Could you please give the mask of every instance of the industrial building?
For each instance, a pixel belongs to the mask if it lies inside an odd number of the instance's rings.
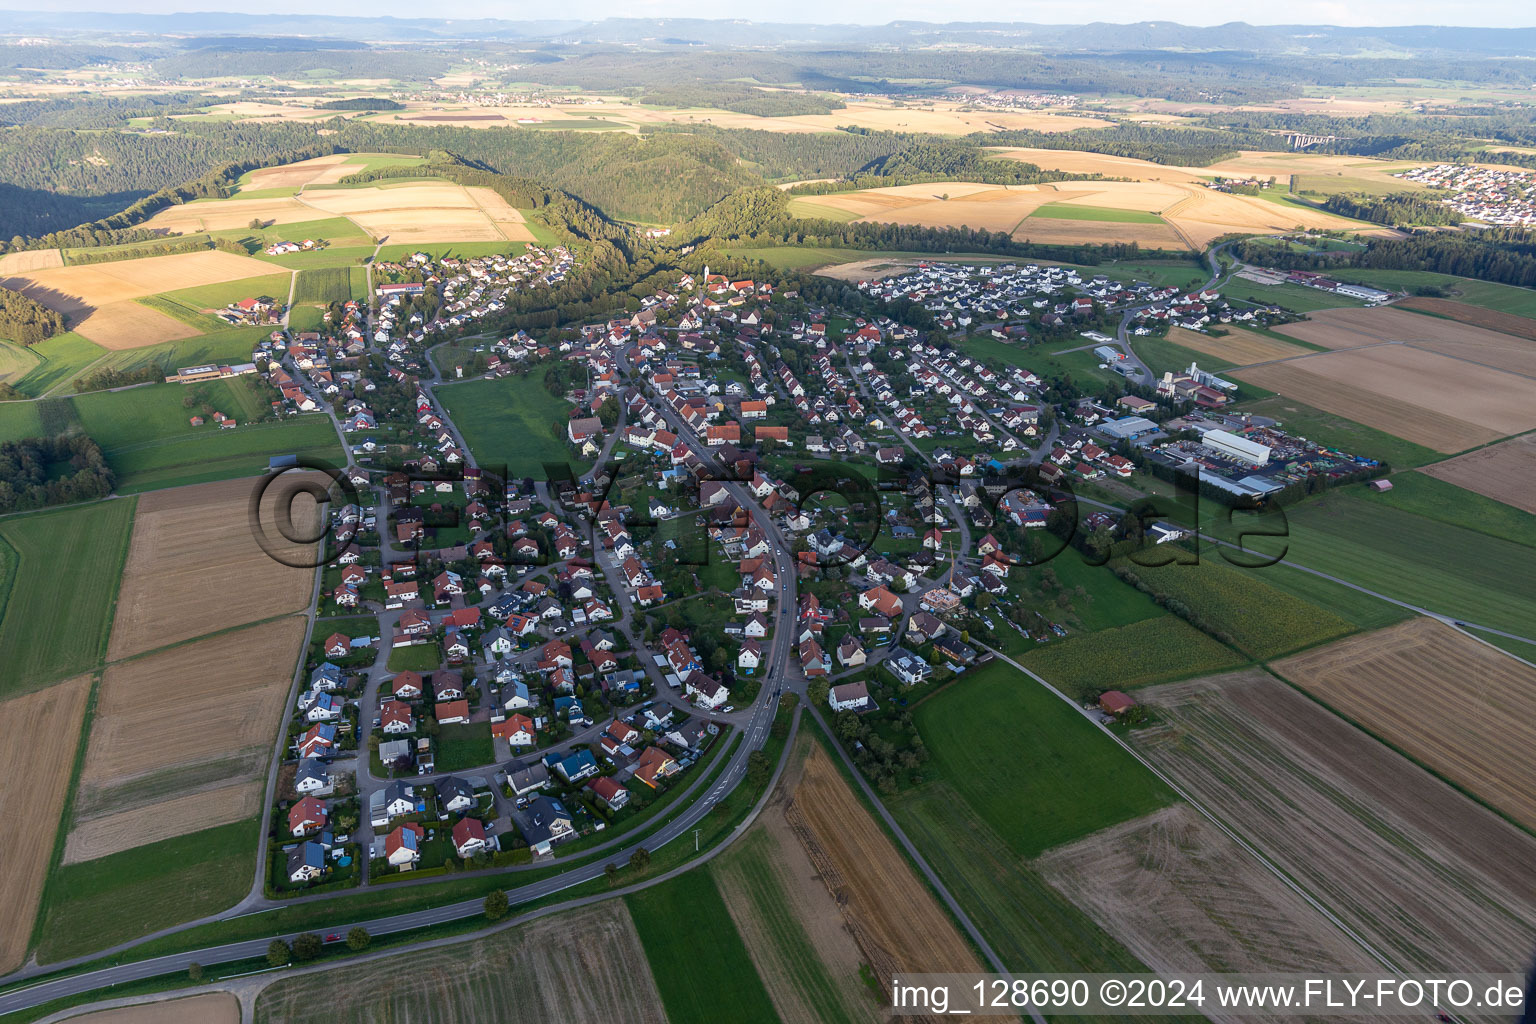
[[[1206,447],[1227,458],[1257,467],[1261,467],[1267,464],[1270,456],[1270,447],[1252,441],[1242,436],[1220,429],[1212,429],[1204,433],[1201,443]]]

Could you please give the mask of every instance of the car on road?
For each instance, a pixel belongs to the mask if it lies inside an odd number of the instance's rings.
[[[727,705],[722,709],[722,713],[731,713],[735,711],[735,705]]]
[[[327,933],[324,938],[324,942],[328,943],[340,941],[344,938],[341,933]]]

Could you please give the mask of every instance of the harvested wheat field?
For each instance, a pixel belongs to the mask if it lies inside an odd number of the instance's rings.
[[[1536,828],[1536,680],[1536,670],[1438,620],[1422,617],[1382,630],[1349,638],[1274,663],[1276,672],[1419,761],[1516,820]]]
[[[481,938],[331,970],[278,979],[262,991],[256,1003],[255,1024],[335,1024],[337,1006],[347,1006],[347,1020],[360,1024],[383,1024],[408,1021],[412,1024],[459,1024],[470,1021],[514,1020],[534,1024],[665,1024],[667,1019],[648,962],[625,902],[616,899],[542,919]]]
[[[820,745],[813,747],[804,761],[803,775],[783,815],[826,888],[832,893],[860,950],[881,983],[901,972],[964,973],[982,970],[964,939],[877,823],[865,809]]]
[[[1131,735],[1138,749],[1399,969],[1524,971],[1536,938],[1536,840],[1286,685],[1257,669],[1137,691],[1138,697],[1155,709],[1160,724]]]
[[[1035,864],[1051,885],[1088,914],[1148,967],[1157,972],[1368,972],[1379,965],[1354,942],[1256,859],[1188,805],[1180,804],[1115,826],[1044,854]]]
[[[360,169],[357,165],[348,166],[347,162],[351,157],[347,154],[334,154],[288,164],[255,170],[249,174],[247,182],[241,186],[241,191],[254,191],[278,188],[292,188],[296,191],[307,185],[336,183],[343,177]],[[242,104],[233,104],[233,108]]]
[[[1411,296],[1394,302],[1394,307],[1419,310],[1504,334],[1536,341],[1536,320],[1529,318],[1446,299],[1427,297]]]
[[[247,199],[227,199],[174,205],[160,211],[144,222],[144,227],[173,234],[187,234],[248,228],[253,218],[278,225],[318,219],[316,211],[291,198]]]
[[[63,314],[75,323],[101,307],[167,291],[272,274],[272,264],[220,250],[209,251],[148,257],[104,263],[43,269],[5,278],[0,285],[22,292],[42,304]]]
[[[204,795],[250,779],[264,762],[286,703],[305,630],[305,619],[295,615],[107,667],[104,675],[79,784],[78,806],[85,811],[132,804],[141,811],[136,831],[132,823],[119,823],[118,840],[136,845],[162,837],[156,817],[160,806],[193,792]]]
[[[1114,222],[1052,218],[1028,218],[1013,233],[1013,239],[1028,242],[1064,244],[1106,244],[1135,242],[1142,247],[1167,250],[1188,250],[1196,247],[1170,223],[1158,224]]]
[[[1303,346],[1291,344],[1240,328],[1224,327],[1226,333],[1219,337],[1188,330],[1180,327],[1171,327],[1168,332],[1168,340],[1185,348],[1236,364],[1247,364],[1304,355],[1311,351]]]
[[[502,235],[485,211],[463,187],[456,184],[430,182],[336,190],[322,190],[306,193],[305,202],[316,209],[347,217],[376,237],[387,236],[391,242],[400,243],[435,241],[500,241]]]
[[[151,492],[140,497],[107,654],[114,661],[160,647],[305,607],[312,593],[314,569],[292,567],[272,558],[262,547],[249,523],[250,502],[260,479],[238,479]],[[271,532],[284,499],[282,482],[265,492],[259,521]],[[312,529],[316,507],[311,498],[299,497],[294,503],[296,526]],[[283,545],[278,554],[295,559],[312,551],[313,545]]]
[[[0,256],[0,276],[6,276],[29,273],[34,271],[55,268],[64,266],[61,251],[55,248],[51,249],[25,250]]]
[[[150,804],[152,814],[137,806],[85,819],[77,815],[66,841],[63,862],[69,864],[91,860],[126,849],[220,825],[249,819],[259,815],[265,787],[262,778],[252,779],[189,793]],[[107,806],[122,806],[115,790]]]
[[[7,785],[0,790],[0,820],[10,823],[5,870],[0,873],[0,912],[9,923],[0,936],[0,974],[22,966],[31,929],[48,870],[73,765],[73,757],[91,685],[91,676],[82,676],[0,703],[6,727],[0,738],[0,762],[7,766]]]
[[[510,205],[507,200],[494,190],[488,187],[466,187],[465,191],[480,207],[507,240],[514,241],[533,242],[535,239],[521,211]]]
[[[1536,377],[1536,342],[1474,325],[1422,315],[1391,307],[1347,308],[1315,311],[1307,320],[1277,328],[1280,333],[1331,349],[1345,349],[1383,343],[1399,343],[1495,369]]]
[[[95,1011],[66,1019],[73,1024],[241,1024],[240,1002],[232,993],[212,992],[183,998],[139,1003],[133,1005]]]
[[[199,328],[132,300],[110,303],[93,310],[71,325],[75,332],[106,349],[116,351],[135,349],[170,341],[199,336],[204,333]]]
[[[801,778],[803,761],[816,742],[802,732],[772,796],[748,832],[713,862],[711,869],[718,889],[781,1020],[788,1024],[815,1024],[835,1016],[841,1020],[874,1022],[884,1019],[859,975],[863,956],[838,907],[785,816]]]
[[[1419,471],[1531,513],[1536,513],[1536,434],[1527,434],[1438,463],[1423,467]]]
[[[1234,371],[1237,378],[1444,453],[1454,453],[1536,427],[1536,404],[1530,401],[1531,380],[1414,347],[1382,343],[1373,347],[1315,354]]]

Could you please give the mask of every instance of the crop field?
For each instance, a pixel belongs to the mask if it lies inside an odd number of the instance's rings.
[[[21,377],[6,381],[29,397],[39,397],[56,388],[67,388],[82,371],[108,354],[107,350],[76,333],[68,332],[42,341],[28,349],[28,355],[40,361]]]
[[[1051,883],[1158,973],[1197,972],[1368,972],[1380,966],[1355,943],[1252,856],[1186,804],[1181,804],[1106,830],[1045,854],[1036,865]]]
[[[279,980],[264,989],[256,1002],[256,1024],[333,1024],[337,1005],[346,1005],[352,1019],[362,1021],[409,1021],[413,1024],[458,1024],[465,1021],[509,1020],[580,1024],[661,1024],[668,1019],[630,915],[622,900],[611,900],[466,942]]]
[[[1127,223],[1160,224],[1162,220],[1155,213],[1132,209],[1122,209],[1105,206],[1076,205],[1071,202],[1051,202],[1037,208],[1029,216],[1037,218],[1050,218],[1085,221],[1101,221]]]
[[[157,212],[143,223],[143,227],[175,235],[183,235],[247,229],[253,220],[277,226],[316,220],[318,211],[290,197],[242,198],[237,194],[236,198],[211,200],[173,205]]]
[[[1074,698],[1095,689],[1134,687],[1223,670],[1242,663],[1239,655],[1173,615],[1165,615],[1048,644],[1019,656],[1019,662]]]
[[[1224,335],[1218,337],[1188,330],[1180,327],[1171,327],[1167,336],[1170,342],[1223,361],[1231,365],[1241,365],[1291,357],[1305,354],[1310,350],[1301,345],[1291,344],[1259,333],[1238,328],[1226,327]]]
[[[252,768],[262,768],[287,696],[303,636],[303,619],[290,617],[215,636],[108,667],[104,676],[80,782],[79,810],[82,815],[124,809],[130,804],[148,808],[192,792],[208,793],[251,780]],[[161,838],[151,812],[141,815],[131,841],[118,832],[122,845],[138,845]],[[207,824],[236,820],[235,800],[209,801]],[[178,730],[175,743],[166,742],[166,724],[174,718],[197,723],[197,729]]]
[[[1416,310],[1506,335],[1510,335],[1536,341],[1536,321],[1528,317],[1515,315],[1447,299],[1416,296],[1411,296],[1395,303],[1395,308]]]
[[[225,992],[212,992],[192,996],[95,1011],[68,1019],[78,1024],[240,1024],[240,1003],[233,994]]]
[[[237,480],[150,493],[142,497],[123,575],[122,590],[109,653],[113,660],[301,608],[310,600],[314,570],[284,565],[267,554],[246,524],[256,480]],[[279,482],[265,493],[261,522],[273,530],[285,485]],[[294,501],[295,528],[313,524],[314,501],[306,496]],[[286,557],[304,554],[308,546],[282,544],[277,551]]]
[[[91,676],[83,676],[0,703],[7,727],[0,741],[0,754],[8,768],[8,783],[0,797],[0,812],[8,822],[27,824],[14,830],[6,858],[7,870],[0,874],[0,911],[10,923],[0,938],[0,973],[20,967],[27,951],[29,924],[35,916],[50,865],[58,823],[69,788],[74,751],[92,684]]]
[[[1296,313],[1310,313],[1318,310],[1361,306],[1360,301],[1330,292],[1295,284],[1266,285],[1233,276],[1219,288],[1224,298],[1259,305],[1276,305]]]
[[[847,925],[876,978],[883,982],[899,971],[974,972],[981,968],[966,942],[872,815],[864,808],[827,753],[819,746],[813,747],[803,763],[803,774],[784,815],[827,889],[837,898]]]
[[[347,217],[375,237],[385,237],[392,243],[492,241],[508,237],[482,205],[462,186],[446,182],[415,183],[315,191],[306,194],[305,203],[332,214]],[[504,218],[509,207],[503,201],[496,214]],[[532,235],[524,235],[522,240],[531,240]]]
[[[522,212],[511,206],[498,192],[488,187],[466,187],[465,192],[481,209],[505,238],[510,241],[532,242],[536,240]]]
[[[292,280],[290,273],[274,273],[269,265],[262,276],[202,285],[170,291],[157,297],[199,314],[210,313],[246,298],[267,297],[286,304]],[[208,324],[210,329],[230,329],[221,320]]]
[[[1276,663],[1273,670],[1452,782],[1528,827],[1536,825],[1536,795],[1529,782],[1536,774],[1536,671],[1443,623],[1422,617],[1388,629],[1341,641]]]
[[[1181,603],[1219,635],[1225,635],[1231,645],[1254,659],[1264,660],[1354,632],[1348,621],[1264,583],[1266,570],[1236,568],[1209,558],[1196,565],[1171,565],[1154,568],[1129,563],[1123,566],[1159,595]]]
[[[1454,453],[1536,427],[1536,406],[1529,401],[1529,379],[1405,345],[1381,345],[1370,348],[1322,353],[1235,371],[1238,379],[1365,424],[1443,453]]]
[[[6,278],[0,282],[67,316],[71,329],[106,348],[129,348],[190,336],[188,325],[130,300],[174,289],[213,284],[270,274],[270,267],[262,262],[220,250],[148,257],[107,263],[46,269]],[[131,326],[117,326],[120,320]]]
[[[59,866],[49,878],[40,915],[36,955],[39,963],[51,963],[105,948],[233,906],[250,891],[260,822],[254,819],[201,830],[118,852],[92,861]]]
[[[1287,509],[1290,534],[1288,561],[1314,568],[1395,599],[1484,626],[1530,636],[1530,623],[1536,620],[1536,580],[1528,570],[1532,552],[1528,546],[1350,495],[1336,492]]]
[[[581,464],[571,451],[563,428],[571,410],[564,400],[550,394],[536,375],[456,383],[441,388],[437,394],[469,445],[477,463],[488,466],[505,464],[513,475],[541,475],[546,462]]]
[[[1536,551],[1536,513],[1528,512],[1421,472],[1395,474],[1391,479],[1394,488],[1384,493],[1361,488],[1352,492],[1351,497],[1369,503],[1386,505],[1399,510],[1516,543]]]
[[[1150,813],[1174,800],[1174,795],[1070,705],[1006,663],[997,660],[940,691],[915,707],[914,718],[938,773],[1019,856],[1031,858],[1052,847],[1078,839],[1119,822]]]
[[[721,1007],[729,1005],[731,1020],[745,1023],[778,1021],[772,1003],[709,871],[692,870],[661,884],[624,897],[670,1024],[709,1024],[720,1019]]]
[[[1427,316],[1390,307],[1321,310],[1304,321],[1278,327],[1278,332],[1324,348],[1336,350],[1381,344],[1402,344],[1495,369],[1523,374],[1529,372],[1536,345],[1529,339],[1443,318]]]
[[[367,167],[366,154],[334,154],[307,160],[254,170],[243,176],[240,185],[240,192],[249,192],[280,188],[298,190],[308,185],[332,183]],[[416,158],[398,158],[400,163],[415,162]],[[237,109],[242,105],[234,104],[229,106]]]
[[[781,804],[770,804],[751,830],[711,864],[711,870],[725,904],[782,1021],[788,1024],[878,1021],[882,1016],[859,977],[861,953],[843,924],[840,911],[783,817]]]
[[[72,864],[104,857],[118,851],[197,831],[211,826],[249,819],[259,814],[265,789],[263,779],[254,777],[226,785],[218,785],[152,803],[85,817],[77,814],[67,837],[62,863]],[[122,806],[122,794],[114,789],[97,794],[97,805]]]
[[[341,462],[341,447],[330,421],[322,415],[303,415],[272,423],[247,424],[233,430],[185,432],[107,450],[108,462],[118,475],[118,493],[132,493],[248,477],[264,472],[271,454],[289,453],[322,459],[334,465]]]
[[[294,290],[294,303],[304,302],[328,304],[348,301],[353,297],[352,284],[352,267],[333,267],[301,270],[298,275]]]
[[[1140,751],[1402,970],[1501,970],[1527,961],[1536,935],[1536,840],[1262,671],[1250,671],[1142,691],[1161,724],[1131,735]]]
[[[4,602],[0,624],[0,663],[7,668],[0,680],[0,694],[19,693],[99,665],[106,647],[134,508],[134,499],[119,499],[9,518],[0,523],[0,601]]]
[[[55,268],[63,266],[62,252],[56,249],[24,250],[0,256],[0,276],[8,276]]]
[[[1421,472],[1531,513],[1536,513],[1536,434],[1526,434],[1445,461],[1420,468]]]

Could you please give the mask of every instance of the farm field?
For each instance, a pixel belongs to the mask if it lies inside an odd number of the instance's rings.
[[[200,810],[204,827],[245,818],[251,794],[238,788],[243,785],[261,788],[274,734],[286,701],[303,637],[304,619],[295,616],[227,633],[108,667],[103,677],[76,798],[77,824],[135,809],[141,812],[135,819],[117,819],[89,828],[75,841],[75,859],[85,859],[102,833],[109,830],[118,850],[168,838],[169,826],[159,819],[159,808],[169,803],[166,815],[185,818]],[[162,742],[165,724],[174,715],[199,723],[196,730],[185,730],[174,744]],[[190,808],[184,798],[199,797]]]
[[[1273,671],[1526,827],[1536,826],[1536,795],[1528,783],[1536,769],[1536,671],[1436,620],[1421,617],[1383,631],[1355,637],[1275,663]]]
[[[1526,434],[1441,462],[1419,468],[1420,472],[1531,513],[1536,513],[1536,434]]]
[[[256,1024],[332,1024],[338,1004],[348,1006],[355,1019],[433,1024],[502,1020],[581,1024],[657,1024],[667,1018],[625,901],[614,899],[470,941],[278,980],[263,990],[256,1003]]]
[[[1531,622],[1536,620],[1536,581],[1529,572],[1531,548],[1348,494],[1325,494],[1287,510],[1290,533],[1288,561],[1314,568],[1398,600],[1489,627],[1529,636]]]
[[[770,803],[751,830],[711,864],[711,870],[730,915],[767,990],[780,1019],[787,1024],[820,1024],[824,1022],[876,1022],[881,1016],[858,972],[862,959],[857,946],[843,926],[842,915],[783,817],[781,803]],[[792,788],[788,774],[781,778],[781,793]]]
[[[342,461],[341,446],[329,419],[319,415],[303,415],[272,423],[248,424],[233,430],[173,436],[107,451],[108,461],[118,476],[118,493],[130,493],[250,477],[265,471],[270,455],[286,453],[321,459],[335,465]]]
[[[55,268],[63,265],[62,255],[59,249],[48,249],[26,250],[0,255],[0,275],[8,276],[29,273],[35,271]]]
[[[165,291],[168,286],[192,287],[216,284],[270,274],[270,267],[258,260],[218,250],[140,258],[107,263],[46,269],[6,278],[0,282],[67,316],[71,330],[108,349],[130,348],[185,337],[198,333],[174,318],[130,301]]]
[[[240,1024],[240,1003],[234,995],[226,992],[214,992],[192,996],[97,1011],[69,1018],[77,1024]]]
[[[912,714],[938,773],[1017,854],[1027,858],[1125,820],[1145,815],[1173,801],[1175,796],[1077,711],[1041,685],[1005,663],[997,660],[953,683],[917,705]]]
[[[1248,570],[1263,580],[1266,584],[1343,618],[1359,629],[1377,629],[1406,620],[1416,614],[1398,606],[1282,562],[1261,570]]]
[[[1233,276],[1221,285],[1219,289],[1224,298],[1260,305],[1277,305],[1296,313],[1308,314],[1316,311],[1344,307],[1357,307],[1362,304],[1357,300],[1317,289],[1295,284],[1268,285]]]
[[[219,785],[153,803],[148,809],[154,817],[147,821],[145,808],[133,806],[88,817],[77,815],[67,837],[62,863],[71,864],[95,859],[122,850],[199,830],[210,826],[249,819],[259,814],[264,793],[264,781],[253,778],[227,785]],[[117,800],[122,794],[115,790],[100,795],[96,804],[116,806],[132,802]]]
[[[17,693],[93,668],[101,662],[107,643],[135,505],[134,499],[114,499],[77,507],[51,510],[9,518],[0,523],[0,597],[5,611],[0,619],[0,661],[7,669],[0,681],[0,695]]]
[[[345,216],[375,237],[397,244],[413,244],[419,242],[534,241],[519,215],[499,197],[488,211],[485,200],[459,185],[447,182],[421,182],[306,192],[305,203],[334,215]]]
[[[1527,961],[1536,928],[1536,841],[1268,674],[1253,670],[1142,691],[1162,724],[1130,735],[1139,750],[1370,943],[1405,970],[1502,969]]]
[[[1277,332],[1328,349],[1344,349],[1388,343],[1402,343],[1417,349],[1465,360],[1480,366],[1520,374],[1529,373],[1536,350],[1536,342],[1465,323],[1413,313],[1391,307],[1319,311],[1306,320],[1276,328]]]
[[[1432,286],[1446,289],[1458,302],[1527,318],[1536,318],[1536,290],[1426,271],[1349,268],[1349,281],[1395,291],[1407,291],[1420,286]]]
[[[1389,463],[1395,468],[1408,468],[1439,460],[1443,456],[1432,449],[1403,439],[1335,413],[1325,411],[1289,397],[1272,396],[1241,403],[1235,410],[1278,420],[1291,433],[1353,453]]]
[[[192,235],[213,232],[248,230],[251,222],[257,220],[276,227],[316,220],[321,214],[290,196],[263,198],[246,198],[237,193],[234,198],[209,200],[173,205],[159,211],[143,223],[145,228],[173,235]]]
[[[140,497],[139,511],[123,574],[122,595],[113,629],[110,658],[117,659],[302,608],[310,600],[314,570],[290,567],[269,557],[249,529],[230,529],[232,523],[246,524],[255,481],[237,480],[157,492]],[[301,526],[315,506],[310,498],[295,500],[294,517]],[[264,496],[266,514],[279,507],[284,485],[276,484]],[[279,554],[302,555],[303,546],[284,546]],[[230,580],[241,580],[240,587],[230,587]]]
[[[1174,326],[1168,330],[1168,341],[1201,354],[1223,361],[1233,366],[1303,355],[1311,350],[1301,345],[1293,344],[1240,328],[1226,327],[1224,335],[1219,337],[1204,334]]]
[[[563,427],[572,409],[564,400],[550,394],[537,376],[511,377],[489,380],[477,380],[443,386],[436,393],[464,437],[478,464],[489,466],[505,464],[513,475],[542,475],[545,462],[585,466],[571,452]],[[553,431],[562,431],[557,439]]]
[[[784,815],[827,889],[836,895],[848,928],[881,984],[899,971],[972,972],[981,969],[970,947],[873,816],[865,808],[828,753],[819,745],[813,746],[803,762],[802,775]]]
[[[1047,853],[1036,865],[1047,880],[1156,972],[1369,972],[1380,965],[1344,933],[1252,856],[1188,805],[1181,804],[1123,823]]]
[[[1125,562],[1120,566],[1161,597],[1180,602],[1219,635],[1225,634],[1233,646],[1255,660],[1265,660],[1353,632],[1350,622],[1264,583],[1264,570],[1245,570],[1229,566],[1217,559],[1207,558],[1198,565],[1174,565],[1151,567]]]
[[[721,1006],[730,1006],[733,1022],[775,1022],[779,1019],[709,871],[693,870],[655,886],[624,897],[670,1024],[708,1024],[718,1020]]]
[[[246,298],[267,297],[286,304],[292,281],[291,273],[269,273],[261,276],[170,291],[140,300],[170,315],[183,317],[209,331],[231,330],[228,324],[210,316],[213,312]],[[249,360],[249,349],[245,361]]]
[[[8,768],[9,784],[0,796],[0,812],[8,822],[28,822],[28,827],[16,829],[6,859],[8,868],[0,877],[0,911],[10,923],[0,938],[0,970],[7,973],[21,965],[26,955],[30,930],[24,925],[34,919],[50,866],[59,819],[66,802],[74,762],[73,755],[93,680],[87,675],[1,702],[0,709],[8,726],[0,743],[0,754]]]
[[[7,377],[6,381],[29,397],[39,397],[56,388],[68,387],[80,372],[108,355],[107,350],[78,334],[71,332],[49,338],[29,348],[28,354],[40,361],[18,378]]]
[[[1029,216],[1037,218],[1050,218],[1085,221],[1101,221],[1127,223],[1160,224],[1162,219],[1155,213],[1132,209],[1121,209],[1105,206],[1078,205],[1069,201],[1048,203],[1035,209]]]
[[[201,830],[115,853],[100,859],[58,867],[49,878],[39,919],[37,957],[39,963],[51,963],[107,948],[232,906],[250,892],[260,822],[254,819]]]
[[[1237,379],[1340,415],[1344,415],[1447,455],[1536,427],[1536,407],[1529,402],[1529,379],[1404,345],[1383,345],[1371,348],[1315,354],[1233,372]]]
[[[1536,549],[1536,515],[1421,471],[1396,474],[1391,478],[1393,489],[1383,493],[1360,488],[1350,495],[1368,503],[1380,504]]]
[[[1241,663],[1242,657],[1175,616],[1168,614],[1119,627],[1050,643],[1027,652],[1016,660],[1074,698],[1107,686],[1112,680],[1115,688],[1124,689],[1227,669]]]
[[[1431,297],[1411,296],[1393,303],[1396,309],[1408,309],[1450,319],[1491,331],[1536,341],[1536,321],[1524,316],[1518,316],[1457,301]]]

